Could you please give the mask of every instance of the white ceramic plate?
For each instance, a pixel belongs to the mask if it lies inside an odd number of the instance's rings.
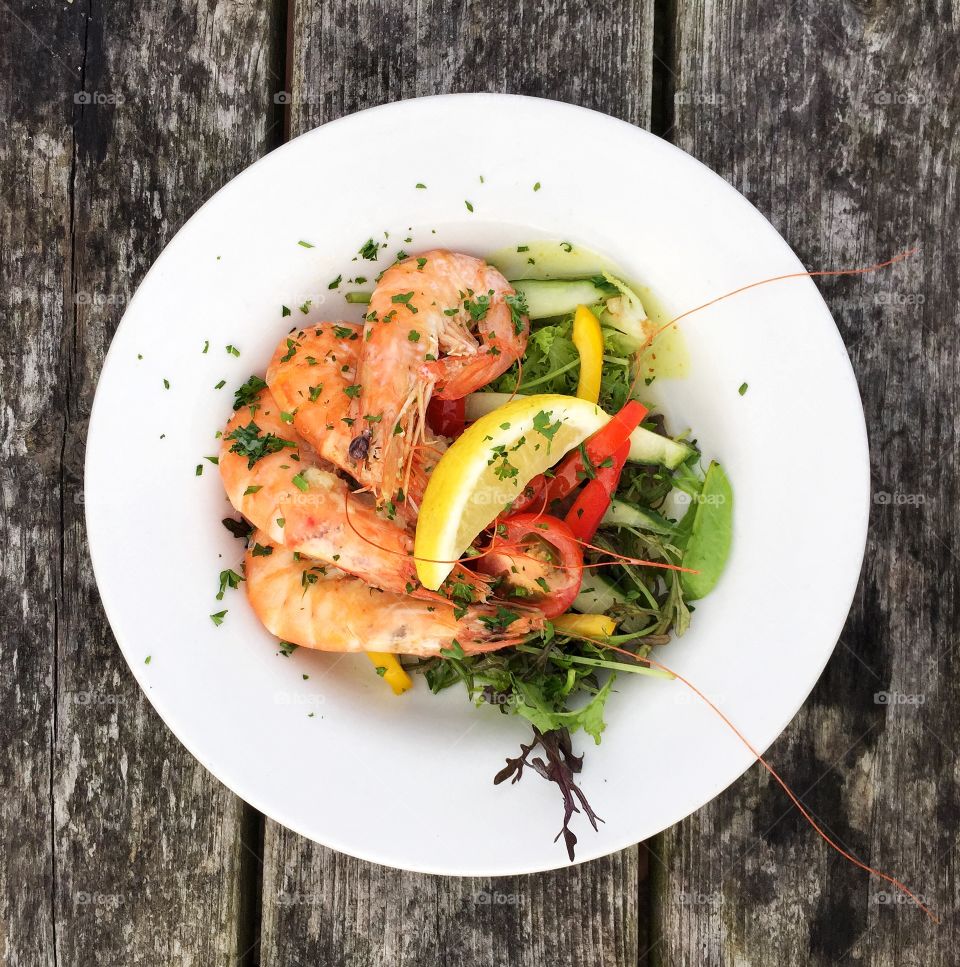
[[[459,95],[400,102],[332,122],[278,149],[225,186],[176,235],[143,281],[114,339],[98,387],[88,442],[85,502],[93,562],[109,620],[132,671],[171,730],[211,772],[257,809],[310,838],[358,857],[412,870],[469,875],[531,872],[565,865],[558,790],[531,774],[518,785],[492,786],[492,777],[530,732],[525,722],[468,704],[460,688],[433,697],[422,682],[400,699],[393,697],[363,659],[299,651],[283,658],[237,590],[216,602],[218,572],[241,559],[241,546],[219,523],[229,512],[216,469],[202,458],[218,452],[214,435],[231,411],[232,390],[253,372],[262,373],[278,339],[293,324],[360,314],[326,283],[372,268],[350,259],[371,235],[411,251],[441,245],[481,254],[534,237],[563,238],[606,253],[677,312],[753,280],[802,269],[787,244],[743,197],[694,159],[646,132],[603,115],[556,102],[499,95]],[[776,738],[807,697],[835,645],[856,587],[869,515],[867,443],[857,387],[840,336],[814,284],[802,279],[761,287],[684,321],[692,364],[690,377],[658,385],[672,427],[692,426],[706,455],[723,460],[736,490],[735,543],[727,572],[717,590],[697,607],[691,631],[660,656],[706,691],[762,750]],[[717,795],[749,766],[753,759],[733,735],[679,683],[624,676],[608,705],[608,726],[599,748],[579,734],[575,746],[587,754],[581,783],[605,823],[596,834],[578,817],[580,862],[634,844],[673,824]],[[220,628],[208,616],[225,607],[229,612]],[[312,299],[308,317],[294,308]]]

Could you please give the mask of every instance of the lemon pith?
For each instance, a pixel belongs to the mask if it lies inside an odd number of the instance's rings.
[[[438,589],[454,564],[481,531],[520,493],[531,479],[551,467],[609,419],[597,405],[578,398],[556,394],[544,394],[514,399],[478,419],[449,447],[432,472],[419,512],[415,542],[416,567],[419,579],[426,589]]]

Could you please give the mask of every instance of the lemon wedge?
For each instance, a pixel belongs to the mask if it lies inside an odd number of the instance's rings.
[[[438,589],[458,559],[478,535],[509,503],[517,498],[532,478],[548,469],[610,419],[597,405],[575,397],[556,394],[542,394],[513,399],[476,420],[446,451],[432,472],[419,512],[415,540],[416,570],[423,587],[433,590]]]

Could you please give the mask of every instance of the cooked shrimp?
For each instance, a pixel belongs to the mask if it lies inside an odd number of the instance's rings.
[[[431,656],[458,643],[466,654],[490,651],[518,643],[525,634],[543,627],[543,617],[526,609],[513,609],[509,623],[493,607],[471,604],[461,616],[449,602],[429,603],[407,595],[373,589],[364,582],[341,571],[294,555],[289,548],[274,543],[264,532],[255,532],[245,560],[246,591],[255,613],[268,630],[279,638],[309,648],[335,652],[361,652],[372,651]]]
[[[347,450],[354,433],[351,428],[353,421],[349,414],[362,328],[359,324],[325,322],[312,327],[292,332],[279,343],[266,373],[266,382],[275,401],[282,410],[292,414],[294,428],[322,457],[342,469],[351,471]]]
[[[501,274],[479,258],[437,249],[399,262],[385,271],[371,297],[357,371],[358,397],[350,413],[357,418],[349,455],[358,462],[365,462],[378,495],[387,500],[408,486],[414,452],[432,447],[425,421],[426,408],[433,394],[443,399],[458,399],[485,385],[506,370],[525,352],[529,323],[517,294]]]
[[[305,443],[291,423],[285,422],[269,390],[262,390],[248,406],[241,407],[229,420],[222,434],[219,468],[228,498],[237,511],[275,542],[363,579],[370,586],[400,592],[415,590],[418,595],[435,599],[436,595],[419,587],[413,556],[413,535],[399,522],[388,518],[390,510],[378,511],[373,495],[355,493]],[[488,595],[487,579],[459,566],[454,570],[449,587],[457,590],[460,602],[484,600]]]
[[[374,473],[366,463],[358,463],[350,458],[348,451],[356,419],[350,416],[351,399],[356,389],[356,370],[362,326],[346,322],[324,323],[291,333],[280,342],[266,373],[266,381],[276,402],[282,410],[292,414],[294,428],[322,457],[353,476],[364,486],[374,487]],[[419,505],[431,471],[447,444],[442,439],[431,440],[415,454],[405,499],[396,503],[396,512],[405,518],[412,516]]]

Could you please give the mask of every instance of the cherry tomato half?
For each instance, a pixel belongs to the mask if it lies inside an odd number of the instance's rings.
[[[427,423],[434,432],[440,435],[455,439],[463,432],[465,425],[465,399],[443,400],[434,395],[427,406]]]
[[[525,513],[506,518],[497,525],[497,536],[494,551],[486,554],[477,561],[478,568],[485,573],[502,578],[505,588],[520,592],[518,599],[541,610],[548,619],[566,612],[579,592],[583,576],[583,558],[581,549],[570,527],[563,521],[553,516]]]

